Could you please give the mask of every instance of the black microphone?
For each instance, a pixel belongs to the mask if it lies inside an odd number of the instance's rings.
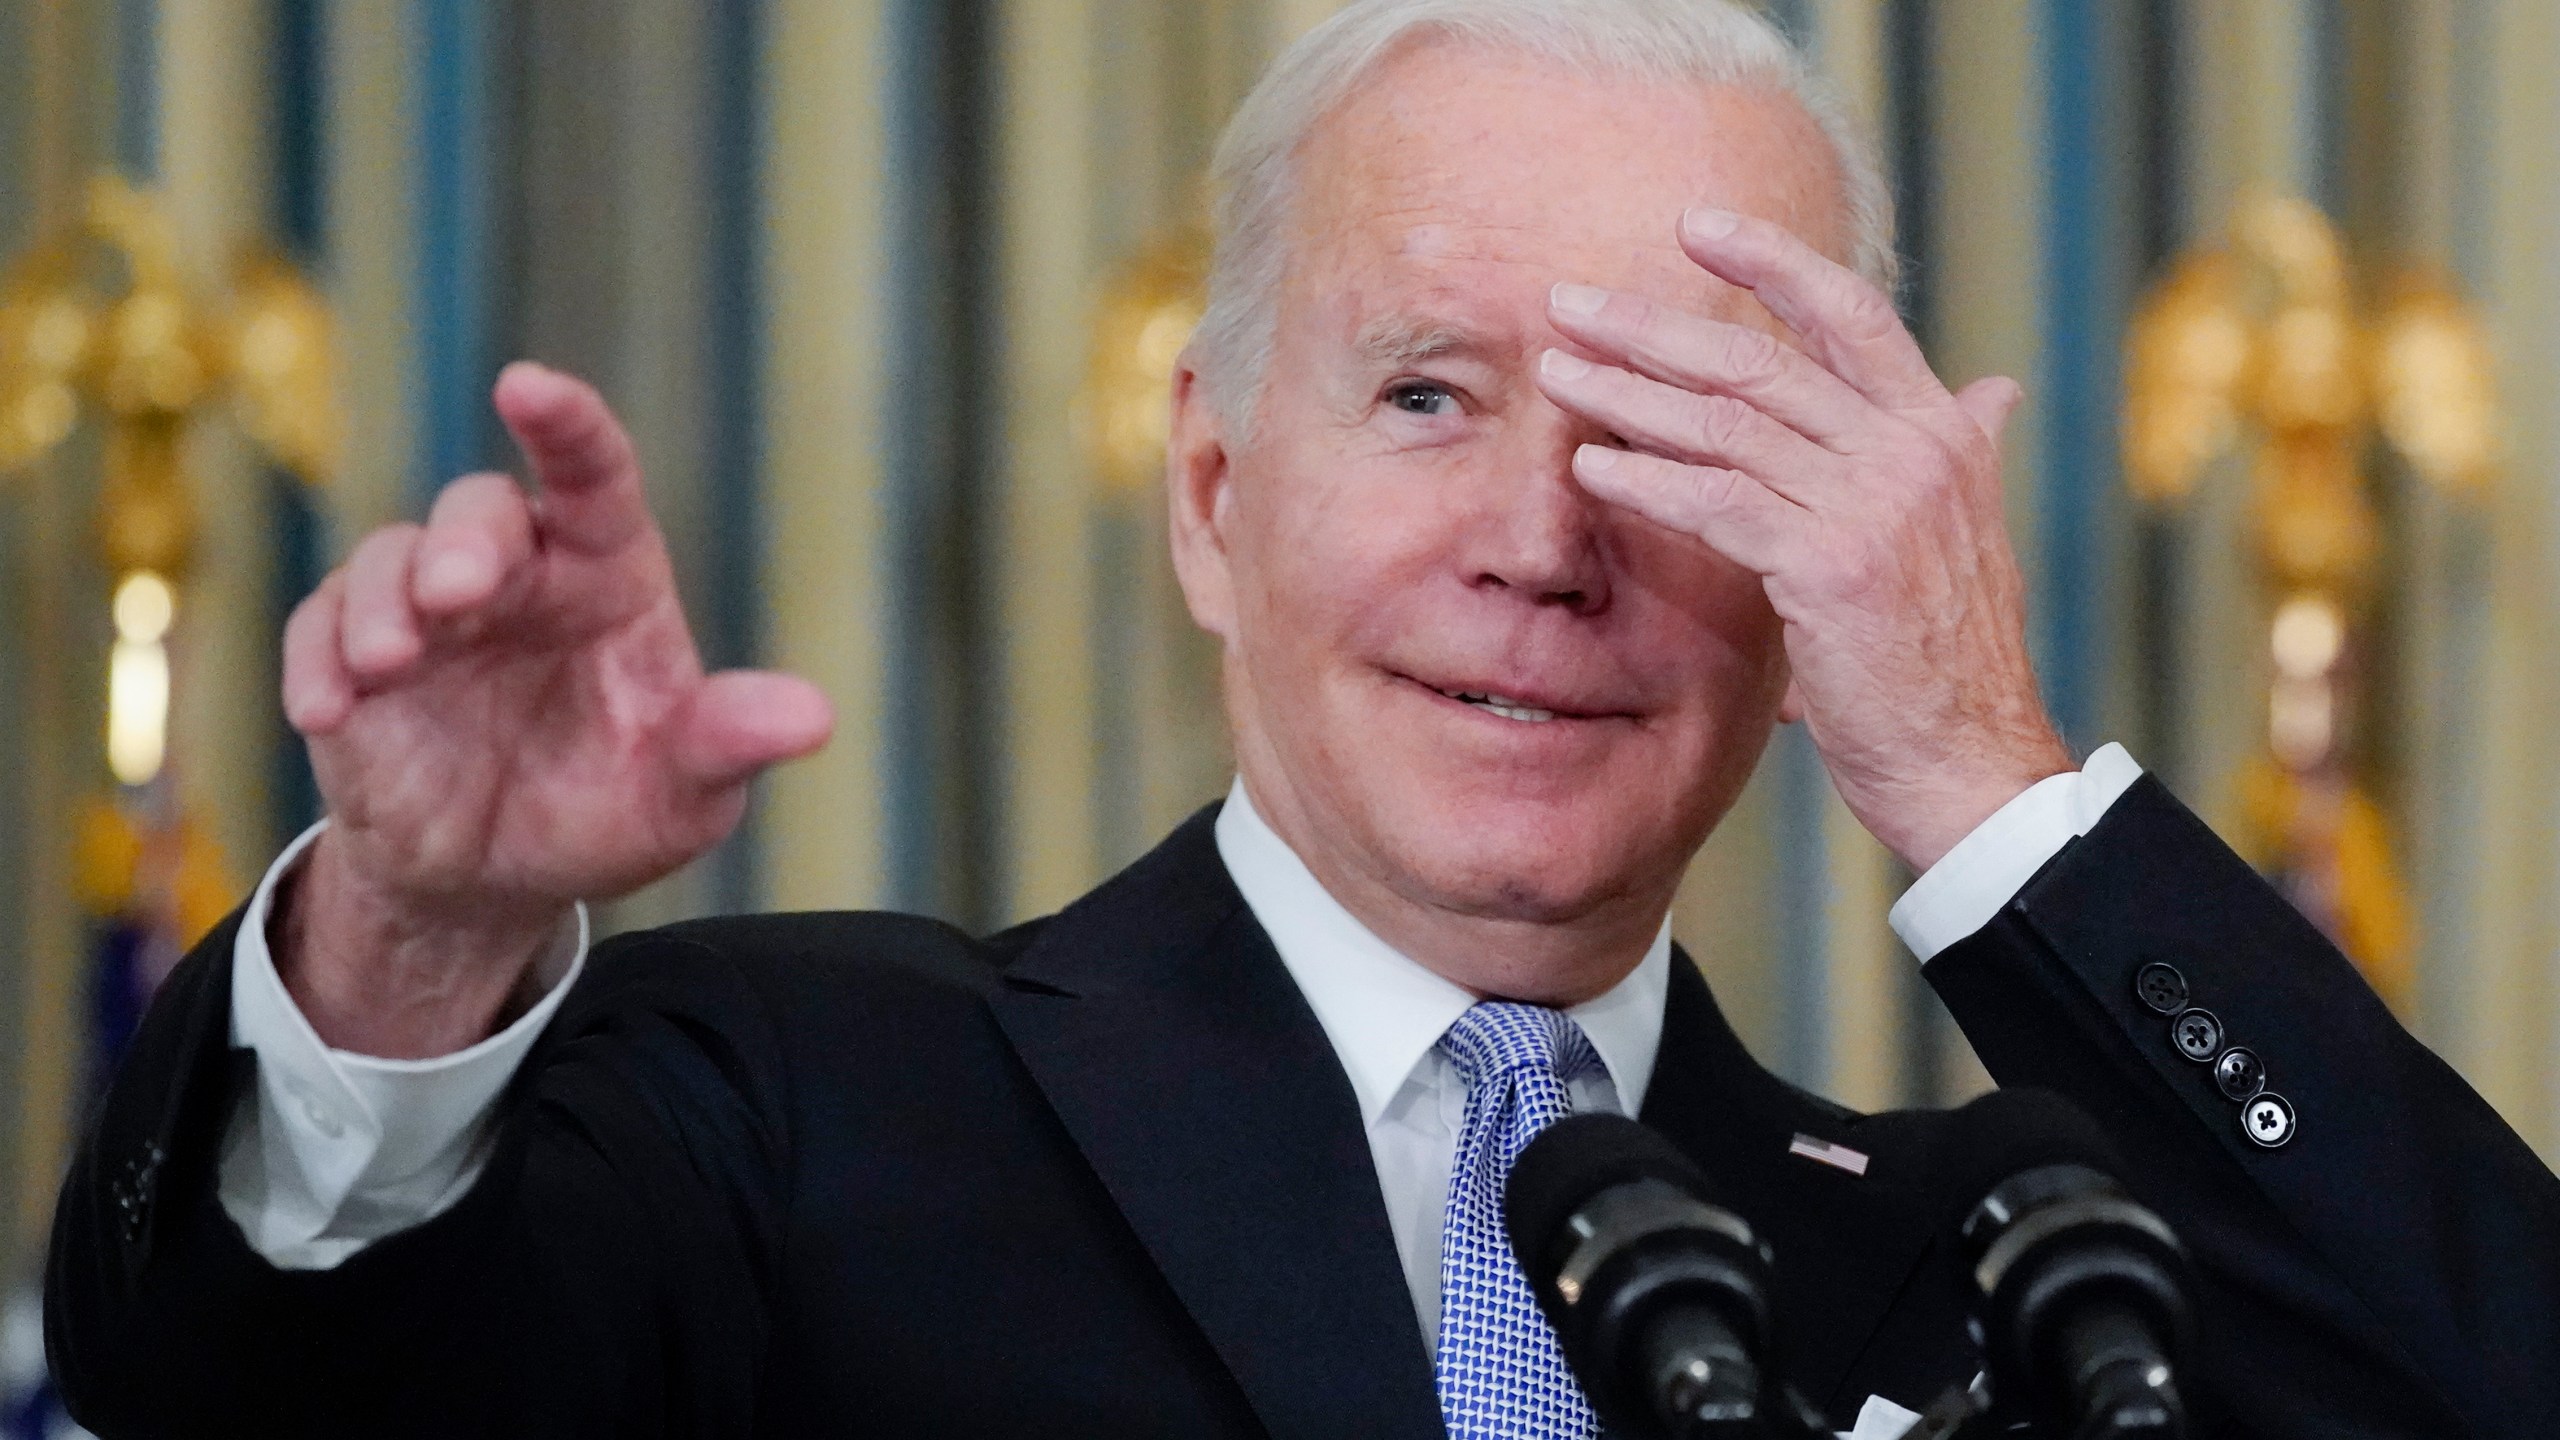
[[[1994,1091],[1957,1111],[1938,1154],[1941,1189],[1955,1222],[1954,1245],[1971,1270],[1994,1416],[2031,1422],[2037,1434],[2066,1440],[2182,1440],[2189,1430],[2177,1379],[2193,1327],[2185,1253],[2168,1225],[2125,1193],[2113,1147],[2087,1116],[2051,1092],[2019,1089]]]
[[[1683,1440],[1813,1433],[1769,1368],[1770,1255],[1743,1220],[1715,1202],[1703,1175],[1668,1142],[1630,1118],[1593,1114],[1562,1119],[1531,1141],[1512,1168],[1505,1190],[1505,1223],[1514,1250],[1590,1401],[1614,1440]]]

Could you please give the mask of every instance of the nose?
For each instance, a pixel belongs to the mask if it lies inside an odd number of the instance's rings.
[[[1580,486],[1571,473],[1571,459],[1579,444],[1607,439],[1598,430],[1540,399],[1535,417],[1524,417],[1518,443],[1508,448],[1508,462],[1483,485],[1470,569],[1477,589],[1511,593],[1541,607],[1557,607],[1578,615],[1598,614],[1609,605],[1611,584],[1603,504]]]

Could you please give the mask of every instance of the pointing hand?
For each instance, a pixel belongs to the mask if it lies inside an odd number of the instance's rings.
[[[538,497],[502,474],[472,474],[446,486],[425,523],[377,530],[296,610],[285,631],[283,697],[287,718],[306,738],[331,821],[292,895],[277,956],[297,1000],[333,1044],[377,1054],[436,1054],[480,1039],[574,901],[618,896],[676,869],[722,840],[742,815],[748,782],[765,767],[819,749],[833,724],[827,700],[805,680],[768,672],[703,673],[628,436],[597,393],[569,375],[520,361],[499,376],[494,404],[531,463]]]

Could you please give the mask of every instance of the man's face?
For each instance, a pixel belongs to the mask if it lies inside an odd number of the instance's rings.
[[[1745,781],[1771,729],[1785,680],[1779,626],[1756,578],[1701,545],[1592,498],[1571,478],[1570,456],[1599,435],[1546,400],[1533,380],[1541,351],[1566,344],[1546,320],[1550,287],[1563,280],[1631,290],[1697,313],[1778,329],[1750,296],[1704,273],[1676,248],[1677,215],[1700,203],[1769,217],[1841,253],[1838,173],[1814,122],[1789,99],[1757,91],[1580,78],[1550,63],[1451,43],[1423,43],[1388,59],[1299,151],[1291,254],[1258,421],[1248,437],[1219,425],[1186,375],[1179,394],[1174,464],[1177,559],[1196,618],[1225,640],[1228,701],[1239,764],[1256,802],[1337,895],[1369,888],[1408,904],[1499,922],[1570,926],[1621,915],[1649,932],[1693,851]]]

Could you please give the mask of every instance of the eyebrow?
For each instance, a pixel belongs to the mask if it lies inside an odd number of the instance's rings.
[[[1422,315],[1400,314],[1380,317],[1364,324],[1355,339],[1355,348],[1363,358],[1382,365],[1397,366],[1451,354],[1489,355],[1501,348],[1483,333],[1452,322]]]

